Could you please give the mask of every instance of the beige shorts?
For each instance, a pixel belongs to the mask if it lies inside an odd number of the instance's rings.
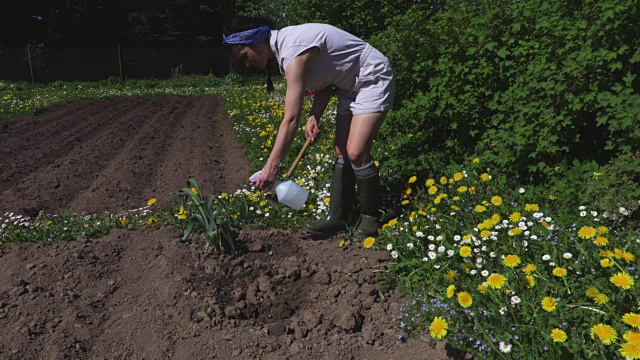
[[[395,89],[395,80],[393,71],[387,58],[381,53],[371,46],[367,46],[360,57],[360,70],[354,87],[356,91],[339,90],[337,110],[338,114],[350,114],[354,115],[385,112],[391,109],[393,104]]]

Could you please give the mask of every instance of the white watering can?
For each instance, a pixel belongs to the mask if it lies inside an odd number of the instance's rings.
[[[303,208],[308,197],[309,192],[301,187],[292,180],[280,181],[276,180],[274,187],[278,201],[296,210],[299,210]],[[307,139],[307,140],[294,162],[287,173],[285,179],[289,178],[297,166],[305,151],[311,143],[311,139]],[[258,171],[247,180],[252,183],[256,183],[261,172],[262,171]]]

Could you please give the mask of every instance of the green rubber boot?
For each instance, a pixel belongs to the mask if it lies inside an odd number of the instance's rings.
[[[304,229],[314,234],[333,234],[346,229],[345,225],[352,207],[355,190],[355,176],[350,164],[340,165],[342,164],[334,164],[330,189],[330,195],[329,212],[327,217],[323,219],[305,224]]]
[[[379,174],[375,174],[377,175],[365,178],[356,177],[356,181],[360,198],[361,210],[361,216],[360,221],[356,229],[356,235],[364,237],[377,236],[380,214],[381,191]]]

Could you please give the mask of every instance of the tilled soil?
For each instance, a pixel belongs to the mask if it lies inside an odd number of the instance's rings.
[[[303,241],[304,233],[286,230],[242,230],[237,233],[241,252],[236,259],[212,252],[194,239],[180,243],[180,231],[172,228],[151,228],[144,230],[116,230],[101,239],[81,238],[75,241],[0,246],[0,359],[433,359],[458,357],[446,350],[443,342],[435,350],[422,341],[397,339],[401,332],[391,320],[399,311],[401,300],[394,290],[376,281],[376,274],[384,269],[387,254],[350,245],[339,248],[336,241]],[[40,116],[13,120],[0,126],[0,211],[25,212],[37,211],[118,212],[139,207],[150,197],[157,197],[160,206],[167,206],[188,177],[194,177],[209,191],[232,191],[246,178],[249,166],[221,108],[221,100],[214,97],[176,98],[158,99],[124,99],[85,101],[61,106]]]

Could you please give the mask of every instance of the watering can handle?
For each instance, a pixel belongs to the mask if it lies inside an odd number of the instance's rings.
[[[305,152],[310,145],[312,141],[310,138],[308,138],[299,153],[297,157],[289,169],[285,177],[287,179],[292,175]]]

